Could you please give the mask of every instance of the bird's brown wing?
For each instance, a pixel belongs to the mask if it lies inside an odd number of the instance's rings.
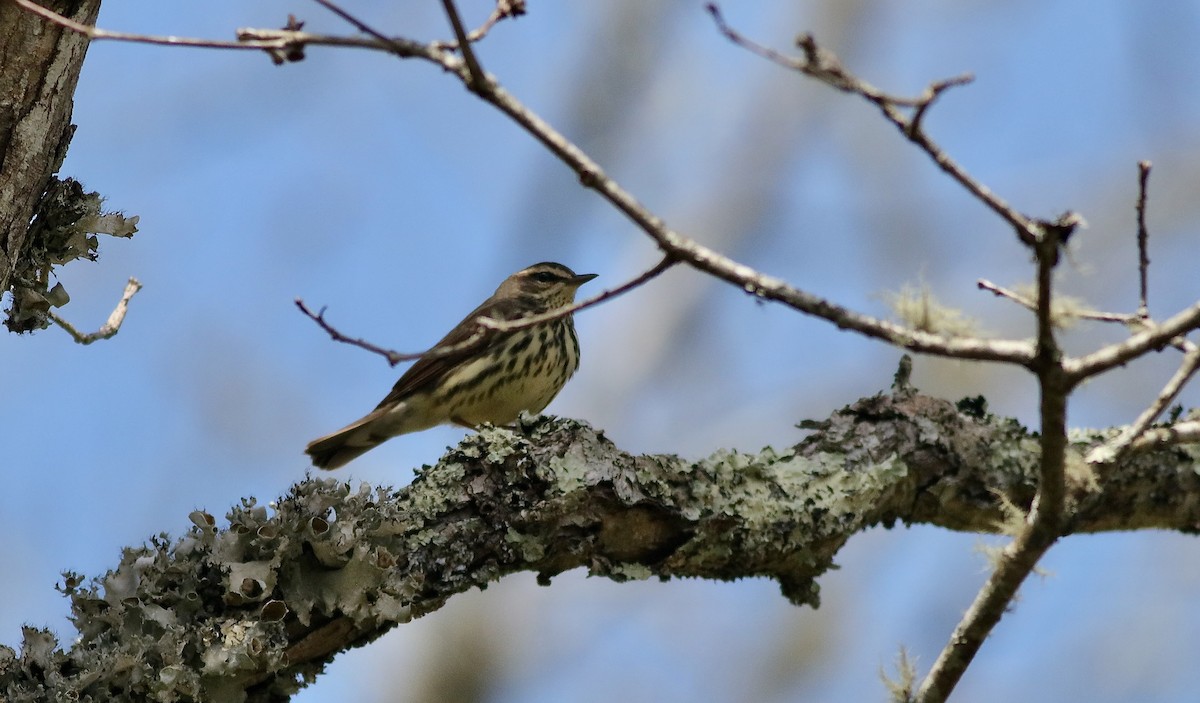
[[[404,399],[415,393],[433,387],[453,369],[491,348],[499,342],[501,335],[486,331],[484,336],[479,342],[449,354],[436,354],[428,353],[420,358],[401,376],[387,396],[378,404],[377,409]],[[513,319],[520,316],[520,307],[514,299],[498,300],[490,298],[469,314],[429,351],[434,352],[465,342],[481,328],[470,322],[480,317],[502,320]]]

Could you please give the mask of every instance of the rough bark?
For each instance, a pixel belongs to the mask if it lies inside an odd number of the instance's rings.
[[[779,581],[784,596],[797,604],[818,605],[817,581],[850,536],[876,525],[927,523],[972,532],[995,532],[1033,499],[1037,472],[1037,440],[1015,421],[986,415],[974,402],[951,403],[904,391],[867,398],[837,412],[795,446],[749,454],[723,450],[696,462],[669,455],[631,456],[586,425],[564,419],[540,418],[516,431],[489,429],[469,437],[402,489],[354,487],[332,478],[308,478],[268,507],[247,499],[228,513],[226,527],[206,513],[193,513],[194,530],[175,542],[163,536],[124,551],[119,567],[84,587],[82,578],[69,574],[64,589],[69,594],[80,637],[64,652],[49,633],[27,628],[22,652],[0,648],[0,696],[15,702],[77,696],[79,700],[280,700],[312,680],[338,652],[373,640],[397,625],[440,608],[452,595],[485,586],[506,574],[530,570],[545,584],[557,573],[578,567],[615,580],[686,577],[720,579],[765,576]],[[1071,532],[1156,528],[1192,532],[1200,525],[1200,487],[1195,448],[1186,446],[1139,454],[1098,474],[1074,470],[1066,524]],[[1071,448],[1074,458],[1112,433],[1079,434]]]
[[[22,332],[44,325],[44,310],[63,301],[47,295],[46,272],[62,258],[86,256],[90,253],[77,236],[57,242],[39,242],[38,233],[30,225],[38,211],[60,206],[64,198],[85,198],[77,184],[61,190],[53,175],[59,170],[75,127],[71,125],[73,97],[88,45],[88,39],[50,23],[5,0],[0,0],[0,292],[13,290],[11,329]],[[60,14],[86,24],[94,23],[101,0],[53,0],[43,3]],[[67,209],[81,211],[74,216],[99,215],[99,197],[93,194],[82,202],[73,204]]]

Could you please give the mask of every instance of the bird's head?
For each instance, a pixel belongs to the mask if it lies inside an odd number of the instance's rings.
[[[497,298],[519,299],[538,313],[549,311],[569,305],[574,302],[576,290],[585,283],[595,278],[598,274],[576,274],[569,268],[561,264],[552,262],[542,262],[528,267],[512,275],[501,284],[496,293]]]

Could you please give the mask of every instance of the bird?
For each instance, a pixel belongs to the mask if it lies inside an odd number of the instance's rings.
[[[486,423],[498,426],[514,424],[521,412],[540,413],[554,398],[579,367],[579,344],[571,315],[509,331],[487,329],[477,321],[482,318],[500,321],[519,320],[572,305],[578,288],[598,274],[577,274],[563,264],[543,261],[512,274],[485,300],[401,375],[389,394],[368,414],[345,427],[309,442],[305,450],[316,467],[329,470],[339,468],[392,437],[451,423],[474,429]]]

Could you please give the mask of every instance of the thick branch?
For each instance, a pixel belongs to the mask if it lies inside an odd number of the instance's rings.
[[[874,396],[837,412],[797,446],[753,454],[722,451],[695,463],[671,455],[630,456],[585,424],[548,418],[534,420],[518,433],[490,429],[469,437],[402,490],[355,488],[335,480],[306,479],[268,509],[249,498],[228,514],[228,528],[206,513],[193,513],[194,530],[174,544],[162,538],[124,552],[120,566],[86,589],[78,575],[66,576],[80,638],[68,651],[56,650],[51,635],[28,628],[22,653],[0,649],[0,691],[16,700],[24,692],[74,690],[80,697],[100,691],[125,700],[156,700],[168,690],[180,700],[221,699],[275,700],[311,680],[337,652],[372,640],[395,626],[440,608],[450,597],[518,571],[534,571],[545,584],[556,574],[578,567],[615,580],[685,577],[720,579],[767,576],[780,582],[784,595],[795,603],[817,604],[817,581],[849,537],[872,526],[919,522],[988,533],[1005,519],[1000,497],[1028,510],[1038,476],[1037,441],[1013,421],[961,412],[946,402],[900,390],[895,397]],[[1094,492],[1083,491],[1066,507],[1073,531],[1122,530],[1150,527],[1193,531],[1200,525],[1200,480],[1190,448],[1140,453],[1111,467]],[[1074,446],[1075,455],[1103,439],[1098,435]]]

